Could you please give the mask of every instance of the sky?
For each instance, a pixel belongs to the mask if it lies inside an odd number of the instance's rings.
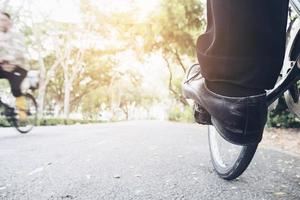
[[[26,8],[31,10],[33,16],[37,16],[37,20],[41,15],[51,16],[49,18],[53,20],[72,23],[79,23],[80,19],[79,0],[53,0],[49,1],[35,0],[15,0],[13,1],[7,1],[9,5],[16,9],[19,7]],[[140,11],[140,18],[147,18],[148,14],[155,10],[155,9],[159,4],[160,0],[91,0],[93,4],[103,11],[109,12],[116,11],[121,11],[125,12],[133,8],[133,5],[136,5],[138,10]],[[5,5],[5,0],[0,0],[0,9],[3,9],[3,5]]]

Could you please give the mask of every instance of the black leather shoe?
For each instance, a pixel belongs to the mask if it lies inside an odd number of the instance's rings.
[[[182,87],[184,96],[187,98],[192,99],[205,110],[209,113],[212,123],[224,139],[232,143],[240,145],[247,145],[261,142],[264,127],[267,119],[267,111],[266,94],[264,93],[259,95],[244,97],[229,97],[217,94],[209,90],[206,85],[204,79],[201,75],[199,65],[194,65],[189,71],[185,81]]]
[[[192,65],[189,69],[184,81],[182,88],[183,88],[183,96],[187,99],[191,99],[195,100],[196,99],[197,94],[192,92],[189,92],[189,90],[185,90],[184,88],[189,87],[188,84],[192,81],[196,81],[203,78],[202,77],[200,72],[200,68],[198,64]],[[194,117],[196,122],[203,125],[212,125],[211,118],[210,114],[207,111],[203,106],[196,101],[195,101],[194,112]]]

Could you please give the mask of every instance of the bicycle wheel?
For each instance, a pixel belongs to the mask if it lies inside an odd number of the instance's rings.
[[[208,130],[209,146],[211,157],[212,163],[216,171],[219,176],[226,180],[230,180],[234,179],[238,177],[246,170],[252,159],[256,151],[258,144],[246,146],[241,146],[233,144],[225,140],[214,126],[208,126]]]
[[[20,121],[17,115],[16,119],[13,122],[14,125],[19,132],[23,134],[30,132],[37,123],[37,104],[35,99],[32,95],[28,94],[25,94],[24,96],[26,100],[26,107],[27,119],[25,120]]]
[[[300,117],[300,105],[299,88],[299,80],[298,82],[294,84],[290,91],[286,91],[284,94],[284,96],[286,104],[290,111],[298,117]]]

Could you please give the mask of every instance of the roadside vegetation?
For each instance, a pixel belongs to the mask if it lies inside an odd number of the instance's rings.
[[[197,62],[195,48],[196,39],[205,29],[205,6],[200,0],[153,0],[149,5],[141,5],[140,1],[131,1],[130,6],[116,9],[110,9],[94,0],[78,0],[74,2],[79,20],[70,21],[51,17],[56,10],[52,8],[44,12],[33,12],[34,6],[40,2],[25,0],[16,2],[5,0],[0,0],[0,9],[11,13],[16,29],[25,35],[27,66],[40,72],[40,89],[35,93],[39,106],[40,125],[88,123],[142,119],[154,119],[187,122],[193,122],[193,112],[191,107],[181,94],[181,82],[188,67]],[[268,125],[272,127],[300,127],[298,120],[281,105],[278,109],[271,113]],[[1,97],[9,96],[8,86],[5,80],[0,80]],[[9,126],[4,119],[0,119],[0,126]]]

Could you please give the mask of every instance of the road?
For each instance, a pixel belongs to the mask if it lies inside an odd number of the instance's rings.
[[[135,121],[133,122],[111,123],[96,125],[77,125],[73,126],[41,127],[35,129],[29,135],[20,135],[13,129],[0,128],[0,199],[33,200],[57,200],[81,199],[85,200],[106,199],[199,199],[207,200],[221,199],[239,200],[300,199],[300,158],[274,149],[259,148],[251,165],[244,175],[237,180],[229,182],[221,179],[213,171],[209,156],[206,127],[193,124],[184,124],[167,122],[147,121]]]

